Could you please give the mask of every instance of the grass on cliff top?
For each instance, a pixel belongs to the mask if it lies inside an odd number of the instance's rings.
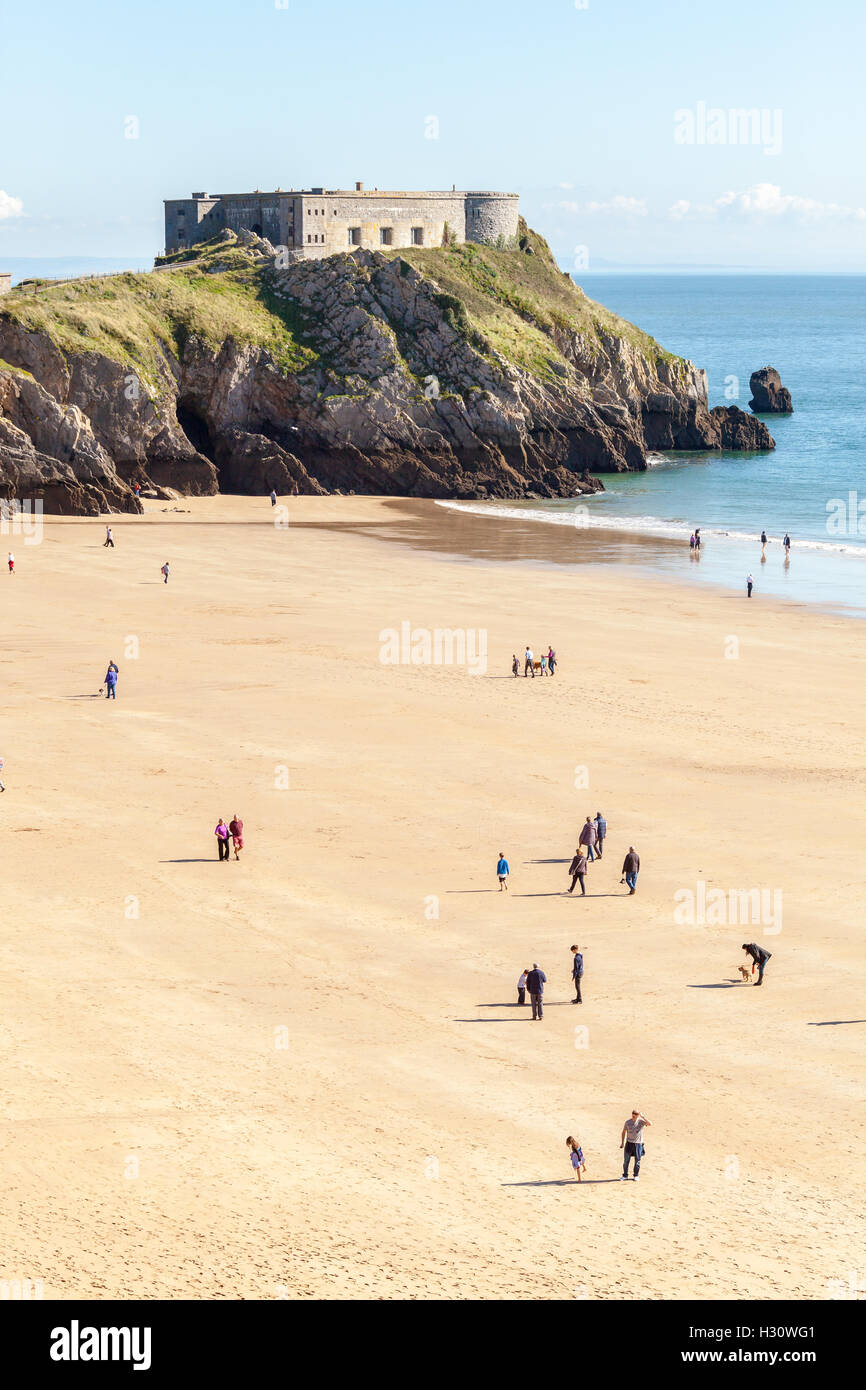
[[[136,370],[152,396],[158,396],[165,371],[165,350],[179,356],[187,338],[194,335],[215,350],[228,338],[266,348],[285,372],[296,372],[318,360],[314,351],[302,341],[302,330],[293,309],[271,295],[264,285],[260,263],[235,243],[211,242],[200,248],[197,256],[165,270],[80,279],[16,291],[3,299],[0,317],[11,318],[28,330],[45,332],[65,354],[97,352]]]
[[[545,240],[520,220],[519,248],[502,249],[470,242],[441,248],[408,247],[388,254],[404,259],[420,271],[433,277],[445,291],[462,300],[471,322],[505,358],[537,374],[549,375],[551,361],[560,363],[564,360],[553,338],[583,335],[590,356],[601,355],[600,334],[622,339],[634,346],[651,362],[678,361],[646,333],[590,299],[557,264]],[[521,248],[531,245],[533,255]]]

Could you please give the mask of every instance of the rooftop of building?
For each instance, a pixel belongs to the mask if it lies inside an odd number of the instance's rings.
[[[453,187],[449,190],[402,190],[353,188],[349,189],[316,187],[304,189],[294,189],[254,190],[244,193],[193,193],[190,198],[165,199],[165,203],[188,201],[204,201],[283,196],[310,196],[414,198],[472,197],[478,196],[504,198],[519,198],[517,193],[484,189],[474,190],[460,190]]]

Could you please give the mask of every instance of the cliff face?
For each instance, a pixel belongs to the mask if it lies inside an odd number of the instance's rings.
[[[602,487],[589,473],[645,468],[647,449],[773,448],[766,426],[736,409],[708,411],[704,374],[588,299],[556,266],[544,242],[523,227],[520,251],[467,246],[384,254],[363,251],[283,266],[267,242],[230,233],[145,275],[129,275],[12,292],[0,312],[0,495],[44,497],[46,510],[138,510],[130,484],[169,486],[186,493],[347,491],[438,497],[568,496]]]

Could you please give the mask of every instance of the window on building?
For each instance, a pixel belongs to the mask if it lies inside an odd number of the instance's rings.
[[[388,246],[392,245],[392,233],[393,229],[389,227],[382,227],[380,230],[380,244]]]
[[[411,230],[411,244],[420,246],[424,244],[424,231],[422,227],[413,227]]]
[[[348,243],[352,246],[361,246],[361,227],[350,227],[348,230]]]
[[[307,234],[307,241],[309,244],[312,240],[312,238],[311,234]]]

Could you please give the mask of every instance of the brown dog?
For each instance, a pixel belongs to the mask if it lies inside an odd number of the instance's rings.
[[[744,983],[749,983],[750,979],[750,973],[749,968],[743,965],[739,965],[738,968],[741,974]]]

